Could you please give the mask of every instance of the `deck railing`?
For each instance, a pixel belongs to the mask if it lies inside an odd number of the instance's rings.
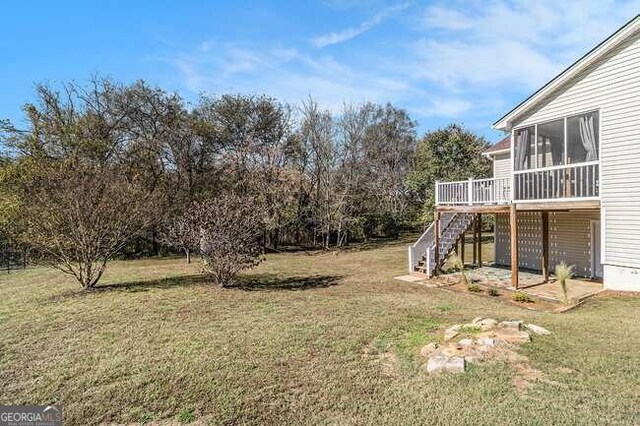
[[[509,203],[511,200],[511,178],[490,178],[488,179],[470,179],[462,181],[448,182],[436,182],[436,205],[463,205],[486,204],[498,204]]]
[[[436,182],[435,200],[437,205],[484,205],[507,204],[512,202],[553,201],[581,199],[593,199],[599,197],[599,161],[592,161],[578,164],[555,166],[532,170],[514,171],[514,179],[508,178],[472,179],[450,182]]]
[[[543,169],[514,171],[514,201],[532,201],[586,198],[597,198],[599,194],[599,161],[549,167]]]

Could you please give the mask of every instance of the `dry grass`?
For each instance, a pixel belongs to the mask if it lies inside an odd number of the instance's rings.
[[[112,263],[99,291],[84,294],[65,276],[42,268],[0,276],[0,403],[11,404],[63,402],[67,424],[78,424],[194,421],[205,424],[574,424],[638,424],[638,369],[640,362],[640,298],[624,296],[597,297],[575,310],[561,315],[527,311],[495,300],[427,288],[421,285],[394,281],[392,277],[405,272],[406,247],[400,244],[367,250],[310,256],[303,253],[270,255],[265,263],[242,279],[240,288],[222,290],[211,285],[180,259],[147,260]],[[513,379],[519,374],[507,362],[471,367],[466,375],[431,377],[424,373],[418,351],[424,343],[437,339],[445,327],[477,316],[492,316],[498,319],[517,318],[535,322],[554,331],[552,336],[537,339],[519,349],[535,369],[542,371],[547,380],[530,382],[523,394],[516,389]]]

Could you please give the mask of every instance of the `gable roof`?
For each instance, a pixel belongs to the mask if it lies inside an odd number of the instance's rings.
[[[517,116],[521,115],[534,106],[545,97],[584,70],[624,41],[630,36],[640,29],[640,14],[639,14],[625,24],[613,34],[596,46],[538,90],[531,95],[494,123],[492,127],[498,130],[507,130],[510,126],[510,122]]]
[[[504,152],[510,151],[511,141],[511,136],[509,135],[504,138],[493,145],[485,149],[483,152],[484,155],[495,154],[495,153]]]

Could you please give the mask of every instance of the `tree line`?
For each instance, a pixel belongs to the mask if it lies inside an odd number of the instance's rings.
[[[338,114],[332,113],[310,98],[295,106],[266,95],[231,94],[216,96],[203,95],[191,106],[178,95],[140,81],[126,86],[107,79],[95,79],[86,84],[37,85],[35,101],[24,106],[25,127],[3,120],[0,125],[0,240],[32,249],[34,257],[76,277],[83,287],[94,287],[110,259],[125,252],[136,252],[147,242],[184,251],[187,256],[196,251],[220,284],[228,284],[240,265],[253,266],[264,249],[277,249],[284,245],[321,247],[326,249],[376,237],[397,237],[402,230],[421,228],[431,219],[434,181],[484,176],[490,171],[481,154],[488,142],[456,124],[416,137],[416,123],[406,111],[391,104],[345,104]]]

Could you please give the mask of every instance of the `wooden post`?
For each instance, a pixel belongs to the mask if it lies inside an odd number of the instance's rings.
[[[483,263],[482,258],[482,217],[480,213],[478,213],[477,216],[478,239],[478,249],[477,247],[478,253],[478,266],[481,267]]]
[[[465,259],[465,249],[466,237],[466,233],[467,232],[463,231],[461,236],[461,240],[460,257],[464,265]]]
[[[474,215],[472,227],[472,236],[473,234],[472,241],[472,264],[476,266],[477,260],[477,217]]]
[[[549,211],[541,211],[542,229],[542,271],[544,282],[548,282],[549,278]]]
[[[518,244],[517,221],[517,217],[516,204],[512,204],[510,211],[510,238],[511,260],[511,280],[512,286],[516,289],[518,289]]]
[[[439,260],[439,254],[440,232],[440,213],[436,208],[434,215],[435,246],[434,255],[434,275],[438,275],[440,271]]]

